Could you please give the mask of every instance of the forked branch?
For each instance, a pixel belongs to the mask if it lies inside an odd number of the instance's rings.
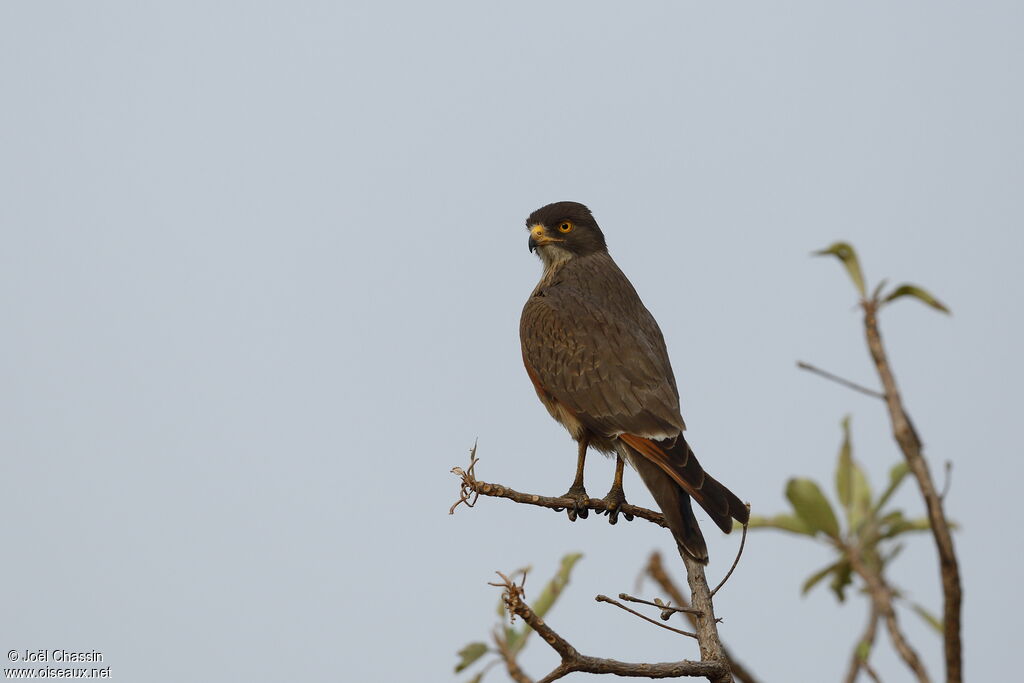
[[[872,617],[875,622],[879,618],[884,619],[894,648],[907,666],[912,671],[918,683],[930,683],[930,679],[919,655],[909,642],[899,625],[893,602],[893,591],[879,571],[867,566],[857,546],[849,545],[846,552],[852,568],[864,581],[872,602]],[[874,638],[874,625],[868,633]],[[863,663],[867,664],[866,657]]]
[[[954,549],[951,531],[943,509],[943,498],[937,491],[924,455],[921,441],[904,406],[882,342],[877,320],[877,312],[880,304],[877,298],[863,301],[865,332],[868,346],[883,387],[894,436],[918,485],[925,502],[930,525],[938,551],[944,598],[943,618],[945,663],[947,683],[959,683],[962,679],[961,611],[962,593],[959,565]]]
[[[574,672],[584,672],[596,674],[611,674],[626,677],[661,678],[692,677],[703,677],[715,682],[728,680],[728,668],[721,663],[714,661],[684,661],[664,663],[628,663],[606,658],[594,657],[581,654],[572,645],[538,617],[524,600],[522,586],[503,574],[498,573],[503,581],[491,584],[503,588],[502,598],[509,612],[523,619],[561,658],[560,664],[536,683],[549,683]]]
[[[895,439],[924,499],[930,527],[937,549],[944,597],[943,614],[944,653],[947,683],[962,683],[962,650],[961,629],[962,589],[959,565],[954,548],[950,526],[943,509],[946,487],[939,494],[924,454],[922,443],[903,402],[881,338],[878,322],[878,309],[887,302],[904,295],[911,295],[940,310],[948,312],[947,308],[921,289],[907,285],[899,288],[883,299],[880,294],[884,281],[868,297],[856,257],[848,243],[838,243],[818,254],[834,254],[843,261],[857,285],[862,297],[860,304],[864,314],[863,322],[866,342],[884,391],[879,393],[804,363],[798,366],[868,395],[880,397],[885,401]],[[926,680],[920,661],[903,639],[895,622],[895,614],[891,607],[891,600],[873,586],[863,572],[881,618],[885,619],[898,652],[914,671],[919,680]],[[949,467],[947,462],[946,475],[948,483]]]
[[[543,622],[522,599],[522,588],[503,575],[503,584],[494,584],[505,588],[505,600],[510,612],[523,618],[562,658],[562,663],[538,683],[553,681],[575,671],[616,674],[622,676],[657,678],[688,676],[706,677],[713,683],[733,683],[733,678],[719,638],[712,600],[713,594],[706,581],[703,565],[684,557],[692,597],[693,609],[689,615],[695,626],[695,634],[671,630],[696,637],[699,643],[702,662],[689,661],[655,664],[632,664],[582,655]],[[475,467],[478,461],[474,444],[468,468],[455,467],[451,471],[460,478],[460,496],[450,509],[450,515],[461,505],[473,507],[481,495],[503,498],[519,503],[559,510],[572,506],[576,501],[569,498],[543,496],[518,492],[503,485],[483,482],[476,478]],[[624,505],[619,508],[620,513],[638,517],[663,527],[667,526],[661,514],[638,506]],[[610,510],[605,500],[590,498],[587,505],[588,509],[600,511]],[[600,595],[599,601],[619,604]],[[514,676],[522,676],[521,670],[516,670]]]
[[[700,612],[691,608],[689,602],[665,569],[660,553],[654,551],[651,555],[643,572],[656,583],[670,600],[682,611],[693,626],[697,628],[697,620],[693,612]],[[722,652],[729,664],[734,679],[739,683],[759,683],[758,679],[743,665],[736,658],[723,644]]]

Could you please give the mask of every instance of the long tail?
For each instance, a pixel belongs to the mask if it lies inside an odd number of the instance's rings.
[[[675,438],[658,441],[623,433],[620,438],[633,456],[630,460],[660,507],[681,551],[699,562],[707,564],[708,558],[706,543],[695,518],[690,501],[691,497],[702,507],[722,531],[729,533],[735,520],[746,524],[750,514],[740,499],[727,488],[705,472],[682,435]]]

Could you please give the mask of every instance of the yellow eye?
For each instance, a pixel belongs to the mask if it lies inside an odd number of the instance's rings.
[[[571,232],[574,228],[573,222],[568,221],[564,221],[559,224],[558,229],[561,233],[567,233]]]

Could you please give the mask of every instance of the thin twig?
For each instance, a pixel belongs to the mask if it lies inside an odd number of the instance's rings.
[[[961,629],[962,589],[959,565],[955,552],[950,528],[943,509],[943,500],[938,494],[923,452],[923,446],[904,406],[881,338],[877,319],[878,299],[862,301],[866,341],[883,387],[894,436],[903,453],[908,466],[915,476],[926,505],[929,520],[939,559],[944,599],[943,612],[944,636],[944,651],[947,683],[960,683],[962,679],[962,652]]]
[[[948,460],[944,462],[944,482],[942,490],[939,496],[940,502],[944,502],[945,498],[949,491],[951,484],[952,462]]]
[[[711,592],[711,597],[713,597],[728,580],[731,576],[736,568],[743,552],[748,529],[748,524],[744,523],[742,529],[741,542],[736,556],[729,570],[719,583]],[[748,516],[749,517],[750,506],[748,502],[746,505]]]
[[[478,461],[476,454],[478,442],[475,439],[474,444],[470,452],[470,463],[466,471],[459,467],[453,467],[451,472],[461,477],[462,481],[459,499],[450,507],[449,514],[454,514],[455,510],[460,504],[464,504],[470,508],[474,507],[479,496],[479,493],[473,490],[472,487],[467,486],[467,482],[475,481],[475,466]]]
[[[797,367],[801,369],[806,370],[838,383],[847,387],[875,398],[884,399],[885,395],[884,393],[865,387],[821,369],[802,361],[797,361]]]
[[[680,612],[692,614],[698,616],[702,616],[701,611],[686,607],[677,607],[670,604],[658,601],[652,602],[623,593],[619,593],[618,597],[623,600],[656,607],[662,610],[663,612],[676,613]]]
[[[692,632],[684,631],[658,622],[604,595],[596,595],[596,602],[605,602],[616,606],[648,622],[660,627],[688,637],[697,638],[697,634]]]

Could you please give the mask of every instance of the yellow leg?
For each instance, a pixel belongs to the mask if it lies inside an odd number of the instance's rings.
[[[621,507],[626,504],[623,488],[624,459],[620,456],[617,457],[615,476],[612,487],[603,500],[610,506],[607,512],[610,524],[616,524]],[[632,521],[634,515],[623,513],[627,521]]]
[[[584,469],[587,450],[589,443],[589,439],[585,434],[580,440],[578,446],[578,458],[575,478],[572,485],[564,497],[573,499],[573,504],[565,509],[571,522],[579,518],[586,519],[589,514],[589,497],[584,486]]]

